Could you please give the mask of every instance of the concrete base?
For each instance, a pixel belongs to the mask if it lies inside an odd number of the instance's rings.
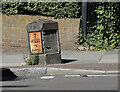
[[[43,54],[39,55],[39,65],[52,64],[60,64],[61,62],[61,55],[58,53],[54,53],[56,54]]]

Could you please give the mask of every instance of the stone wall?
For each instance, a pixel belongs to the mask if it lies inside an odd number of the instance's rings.
[[[55,19],[51,17],[36,16],[22,15],[12,15],[8,16],[6,15],[2,15],[2,50],[5,51],[24,51],[28,50],[28,41],[26,27],[27,24],[41,18],[53,20],[58,22],[59,30],[60,39],[61,47],[62,50],[72,50],[76,47],[75,42],[76,42],[78,38],[77,38],[79,31],[79,29],[80,19]]]

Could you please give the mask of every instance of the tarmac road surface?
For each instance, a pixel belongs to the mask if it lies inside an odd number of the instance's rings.
[[[43,76],[44,77],[39,76],[29,77],[18,77],[20,78],[13,81],[4,81],[1,86],[3,90],[118,90],[118,76],[96,76],[92,77],[94,76],[87,77],[73,76],[57,75],[56,76],[52,76],[48,77],[50,76],[45,77]],[[49,77],[48,79],[46,78]],[[50,78],[52,79],[49,79]]]

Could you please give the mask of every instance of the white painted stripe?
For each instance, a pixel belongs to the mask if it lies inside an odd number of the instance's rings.
[[[87,77],[107,77],[107,76],[109,77],[109,76],[112,77],[112,76],[115,76],[116,77],[116,76],[120,76],[120,75],[107,75],[107,74],[106,75],[87,75]],[[82,76],[82,75],[64,75],[64,77],[79,77]],[[84,76],[84,75],[83,75]]]
[[[98,76],[102,77],[103,76],[103,77],[107,76],[105,77],[110,76],[120,76],[120,75],[87,75],[89,77],[93,77],[91,76],[96,77],[100,77]]]
[[[51,79],[55,77],[56,76],[44,76],[39,79]]]
[[[80,75],[64,75],[64,77],[80,77]]]

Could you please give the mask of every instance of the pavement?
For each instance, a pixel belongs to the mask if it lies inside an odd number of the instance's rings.
[[[30,66],[26,65],[25,61],[24,57],[25,58],[28,53],[26,52],[2,52],[2,65],[1,63],[0,67],[9,68],[15,73],[19,75],[29,75],[42,74],[40,73],[45,74],[47,73],[48,75],[57,74],[102,74],[115,73],[119,73],[119,56],[120,50],[118,49],[114,49],[116,50],[108,51],[77,51],[63,50],[61,51],[62,63],[60,64],[53,64],[45,66],[35,65],[37,66]]]

